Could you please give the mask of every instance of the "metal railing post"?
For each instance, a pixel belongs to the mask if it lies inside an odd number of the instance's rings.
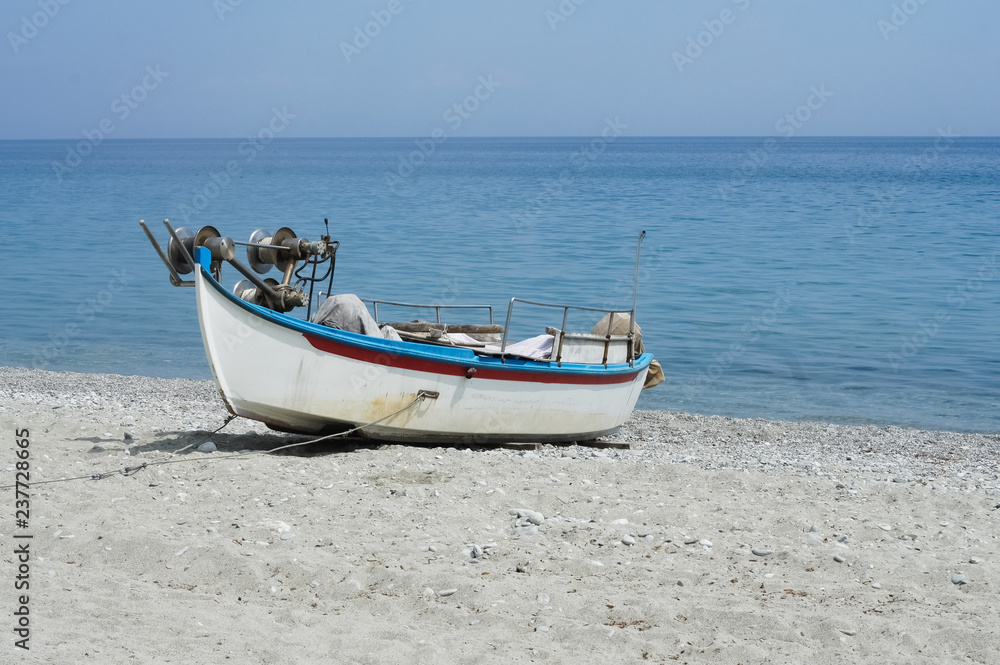
[[[630,338],[629,361],[630,365],[634,363],[635,353],[634,337],[635,321],[635,313],[637,302],[638,280],[639,276],[641,243],[646,234],[645,229],[638,234],[633,295],[633,306],[630,315],[629,338]]]
[[[500,357],[502,364],[504,361],[504,355],[509,331],[513,305],[517,298],[511,298],[508,308],[502,340]]]

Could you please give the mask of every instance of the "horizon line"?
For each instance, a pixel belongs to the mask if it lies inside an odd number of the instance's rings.
[[[790,136],[767,134],[763,135],[651,135],[619,136],[616,140],[659,139],[779,139],[784,141],[792,139],[926,139],[937,138],[934,134],[918,135],[812,135]],[[428,138],[423,135],[399,135],[397,136],[277,136],[269,141],[325,140],[418,140]],[[594,135],[485,135],[481,136],[448,136],[446,140],[521,139],[593,139]],[[246,136],[228,136],[206,137],[191,136],[193,137],[159,137],[103,138],[101,142],[158,141],[170,141],[215,140],[222,141],[245,140]],[[0,142],[38,142],[47,141],[60,142],[82,140],[75,137],[60,137],[56,138],[0,138]],[[998,139],[1000,135],[965,135],[953,137],[957,139]]]

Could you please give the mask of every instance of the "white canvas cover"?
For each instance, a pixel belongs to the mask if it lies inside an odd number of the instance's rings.
[[[551,355],[554,339],[553,335],[543,334],[520,341],[512,344],[508,344],[504,350],[504,354],[535,360],[548,359]],[[497,345],[486,345],[484,350],[488,353],[495,354],[501,354],[501,347]]]
[[[363,302],[355,294],[338,294],[327,298],[312,317],[310,322],[341,330],[394,340],[401,341],[400,335],[391,327],[387,325],[380,328],[378,324],[370,314]]]

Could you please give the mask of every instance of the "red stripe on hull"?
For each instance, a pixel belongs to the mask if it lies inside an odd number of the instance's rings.
[[[504,369],[483,367],[477,363],[471,363],[467,365],[442,362],[361,348],[327,339],[304,334],[307,341],[316,349],[336,355],[383,366],[450,376],[466,376],[467,369],[475,367],[476,371],[473,378],[482,379],[582,385],[599,385],[629,383],[637,377],[638,371],[624,373],[591,375],[536,370]]]

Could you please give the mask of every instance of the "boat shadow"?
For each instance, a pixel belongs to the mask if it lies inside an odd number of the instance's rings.
[[[216,452],[207,454],[206,461],[214,455],[267,454],[304,458],[329,456],[355,452],[361,450],[384,450],[392,448],[428,449],[441,448],[460,450],[484,451],[502,449],[527,451],[540,449],[545,445],[553,445],[558,448],[572,446],[574,442],[562,444],[517,443],[449,442],[389,442],[353,436],[339,437],[313,442],[318,437],[275,432],[236,434],[219,433],[213,434],[203,430],[160,431],[156,438],[145,443],[125,446],[135,453],[177,454],[183,457],[193,454],[206,455],[196,449],[208,440],[216,444]],[[595,440],[575,443],[592,448],[628,448],[627,444],[611,441]]]
[[[133,453],[177,454],[182,457],[193,454],[205,456],[206,461],[214,456],[248,454],[268,454],[296,457],[315,457],[354,452],[360,449],[379,449],[382,443],[355,437],[340,437],[314,443],[315,436],[293,435],[278,432],[231,434],[221,432],[214,434],[201,430],[160,431],[156,438],[145,443],[129,446]],[[215,444],[216,450],[211,453],[200,452],[197,447],[209,441]]]

